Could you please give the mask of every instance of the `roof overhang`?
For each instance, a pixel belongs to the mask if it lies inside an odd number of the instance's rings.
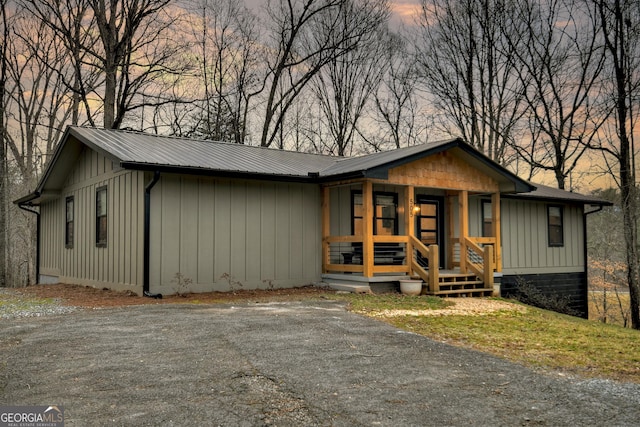
[[[14,204],[21,206],[37,206],[44,202],[58,198],[61,194],[61,191],[46,191],[44,192],[34,192],[28,195],[14,201]]]
[[[468,163],[485,174],[492,177],[498,182],[501,193],[524,193],[534,191],[536,187],[503,167],[458,138],[434,146],[405,156],[399,156],[389,161],[378,164],[371,167],[332,175],[320,175],[320,182],[327,183],[346,180],[361,179],[388,179],[389,170],[445,151],[451,151]]]
[[[558,190],[558,194],[554,196],[546,195],[539,195],[534,193],[510,194],[505,197],[514,199],[534,201],[554,203],[562,203],[587,206],[601,207],[614,205],[614,203],[609,201],[562,190]]]
[[[317,183],[318,179],[314,175],[304,176],[267,174],[238,171],[226,171],[222,170],[180,166],[133,162],[120,162],[120,166],[125,169],[132,170],[178,174],[184,174],[200,176],[257,180],[265,180],[285,182]]]

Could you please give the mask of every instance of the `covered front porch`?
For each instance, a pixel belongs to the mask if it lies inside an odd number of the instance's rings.
[[[419,177],[424,185],[419,185],[389,176],[389,180],[367,179],[325,185],[322,190],[323,280],[335,284],[348,284],[356,291],[370,288],[387,289],[390,284],[406,278],[419,278],[426,283],[422,293],[443,296],[491,296],[494,292],[494,276],[501,273],[500,228],[500,192],[497,183],[490,179],[476,181],[471,190],[456,188],[461,186],[460,180],[433,186],[433,177]],[[475,204],[470,210],[470,200]]]

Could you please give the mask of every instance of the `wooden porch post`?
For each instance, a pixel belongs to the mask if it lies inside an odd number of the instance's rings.
[[[330,244],[328,241],[330,234],[330,188],[325,186],[321,190],[321,194],[322,206],[321,211],[322,219],[321,217],[322,235],[322,269],[323,273],[328,273],[327,267],[330,263]]]
[[[465,240],[468,236],[468,190],[463,190],[459,192],[459,236],[460,258],[460,269],[463,274],[467,272],[466,260],[467,258],[466,249],[466,244]]]
[[[501,244],[501,219],[500,192],[492,193],[492,233],[495,238],[496,242],[494,249],[495,267],[495,271],[500,272],[502,271]]]
[[[483,280],[485,287],[492,288],[494,283],[493,272],[493,259],[494,255],[493,252],[493,248],[490,244],[484,247],[483,258],[484,269],[483,271],[484,275]]]
[[[363,220],[363,277],[373,277],[374,256],[373,227],[374,208],[373,191],[373,186],[371,181],[365,181],[362,186]]]
[[[451,271],[454,267],[454,250],[455,236],[454,213],[454,205],[453,195],[447,192],[446,199],[446,223],[447,235],[446,248],[447,252],[446,263],[446,268]]]
[[[415,197],[414,186],[409,186],[405,187],[405,198],[404,202],[405,218],[405,233],[408,238],[406,244],[406,262],[409,269],[409,275],[413,274],[412,273],[413,249],[411,240],[411,236],[415,236],[415,214],[414,210],[415,204]]]

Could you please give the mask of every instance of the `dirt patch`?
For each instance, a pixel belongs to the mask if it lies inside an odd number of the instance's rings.
[[[89,308],[98,308],[143,305],[174,304],[178,303],[197,304],[244,302],[289,301],[322,295],[333,291],[327,288],[311,286],[284,289],[262,290],[241,290],[229,292],[190,293],[183,296],[175,295],[164,296],[160,299],[141,297],[130,291],[120,292],[108,289],[99,289],[87,286],[64,284],[54,284],[50,285],[36,285],[23,288],[14,289],[16,293],[39,298],[54,298],[62,305]]]
[[[275,302],[296,301],[312,298],[318,298],[336,291],[326,287],[309,286],[283,289],[257,290],[240,290],[229,292],[190,293],[182,296],[176,295],[164,296],[160,299],[139,296],[132,292],[120,292],[107,289],[99,289],[87,286],[64,284],[37,285],[11,290],[25,297],[48,298],[56,300],[60,305],[73,307],[90,308],[100,308],[145,305],[176,304],[208,304],[254,302]],[[386,310],[375,315],[379,317],[387,317],[409,315],[415,316],[484,315],[500,311],[513,311],[526,312],[525,306],[502,301],[480,298],[445,298],[454,304],[444,309],[436,310]]]
[[[445,300],[455,304],[443,309],[415,310],[384,310],[380,312],[369,314],[375,317],[419,316],[445,316],[454,315],[477,316],[486,315],[498,312],[516,312],[525,313],[527,310],[525,306],[503,301],[489,299],[473,298],[445,298]]]

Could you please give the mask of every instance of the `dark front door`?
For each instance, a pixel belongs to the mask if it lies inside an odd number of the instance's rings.
[[[439,247],[440,268],[444,265],[444,256],[445,252],[444,243],[444,199],[431,196],[418,196],[417,201],[418,213],[417,211],[416,237],[426,246],[437,244]],[[419,256],[417,261],[424,267],[428,267],[428,260]]]

